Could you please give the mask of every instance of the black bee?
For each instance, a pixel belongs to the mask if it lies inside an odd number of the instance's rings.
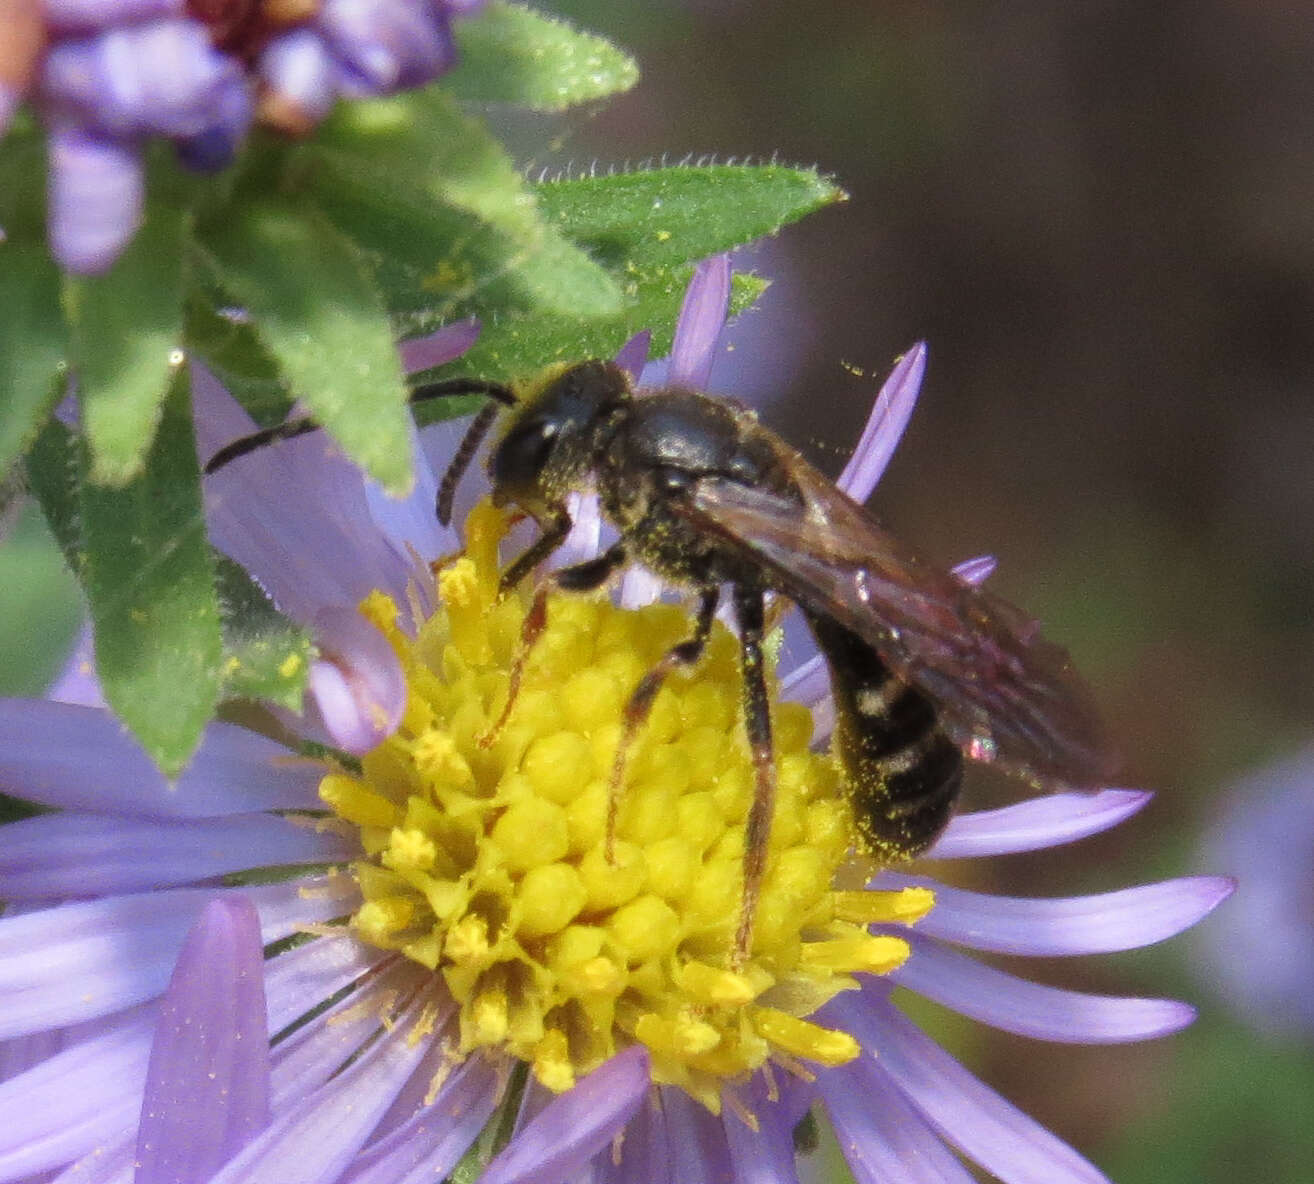
[[[668,674],[700,660],[724,586],[729,586],[741,637],[745,725],[756,776],[745,838],[744,897],[732,959],[739,965],[750,948],[755,907],[763,878],[775,790],[771,727],[763,655],[766,594],[781,593],[803,612],[829,667],[837,720],[835,743],[861,848],[885,862],[906,861],[926,851],[947,823],[960,790],[964,756],[998,765],[1037,784],[1094,786],[1111,774],[1113,762],[1094,708],[1063,650],[1039,637],[1035,622],[991,593],[969,586],[893,536],[746,409],[695,391],[671,388],[636,397],[628,374],[612,362],[593,360],[554,373],[524,402],[499,384],[460,380],[419,388],[416,400],[473,391],[495,400],[476,416],[441,483],[437,512],[448,523],[457,484],[496,417],[498,402],[514,409],[487,465],[495,503],[515,505],[538,522],[540,536],[502,574],[503,589],[514,587],[562,543],[571,529],[567,494],[592,488],[620,538],[600,556],[543,577],[528,613],[508,701],[491,739],[512,709],[525,657],[545,624],[549,590],[596,590],[633,560],[697,595],[698,604],[692,636],[673,647],[640,682],[626,706],[606,828],[610,852],[626,751]],[[302,419],[235,441],[211,459],[207,472],[267,442],[315,429]]]

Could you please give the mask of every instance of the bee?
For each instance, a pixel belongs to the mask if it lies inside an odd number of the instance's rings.
[[[629,375],[612,361],[590,360],[555,370],[524,400],[502,384],[460,379],[420,387],[414,400],[477,392],[491,400],[473,420],[439,487],[437,515],[449,523],[455,489],[504,405],[508,423],[486,462],[494,501],[531,516],[540,534],[500,577],[503,591],[517,586],[564,542],[572,526],[567,496],[592,490],[619,538],[597,557],[541,576],[527,612],[506,706],[486,741],[504,724],[514,704],[525,659],[545,625],[549,593],[599,590],[635,561],[697,598],[692,634],[672,648],[644,675],[627,702],[611,785],[606,832],[610,856],[627,752],[667,677],[700,661],[726,587],[737,618],[742,666],[744,723],[754,771],[754,793],[745,828],[743,899],[731,959],[740,966],[751,946],[755,910],[763,881],[776,790],[764,647],[767,595],[783,596],[801,610],[828,666],[837,722],[833,740],[860,848],[885,863],[909,861],[928,849],[947,824],[960,792],[965,758],[993,764],[1038,785],[1092,787],[1108,779],[1114,764],[1096,709],[1064,650],[1042,638],[1034,621],[999,597],[964,582],[893,535],[748,410],[728,400],[677,387],[636,394]],[[315,430],[312,420],[296,420],[233,442],[211,459],[207,472],[267,442]]]

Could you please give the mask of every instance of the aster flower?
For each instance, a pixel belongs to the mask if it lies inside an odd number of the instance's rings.
[[[525,602],[495,595],[506,521],[484,504],[467,515],[463,555],[432,518],[432,475],[408,502],[389,502],[307,435],[216,473],[208,492],[217,536],[297,616],[339,613],[354,596],[400,672],[397,729],[355,761],[304,756],[236,724],[216,723],[178,786],[169,786],[104,712],[53,701],[0,703],[0,775],[8,791],[59,810],[10,825],[0,848],[0,895],[18,906],[0,925],[0,1107],[22,1106],[23,1124],[0,1132],[0,1181],[29,1180],[65,1166],[80,1181],[127,1179],[148,1146],[152,1165],[177,1165],[183,1147],[209,1148],[187,1180],[405,1182],[444,1178],[505,1104],[513,1136],[480,1177],[487,1184],[529,1180],[794,1180],[793,1129],[812,1104],[824,1104],[859,1181],[970,1180],[951,1147],[1006,1181],[1099,1181],[1097,1170],[978,1081],[913,1026],[889,1000],[898,984],[999,1028],[1042,1039],[1096,1043],[1154,1038],[1189,1023],[1193,1010],[1175,1001],[1107,998],[1035,985],[978,962],[962,949],[1051,957],[1131,948],[1166,938],[1196,922],[1229,892],[1228,882],[1202,876],[1085,898],[1030,900],[991,897],[888,871],[866,886],[844,868],[849,834],[834,767],[811,743],[825,725],[816,664],[788,671],[775,725],[780,792],[753,950],[742,969],[728,969],[751,773],[739,722],[736,642],[719,627],[699,668],[664,690],[632,758],[613,865],[600,855],[606,781],[627,690],[688,623],[647,581],[629,582],[626,608],[582,597],[554,599],[512,720],[488,749],[476,743],[505,687]],[[954,820],[931,854],[946,861],[1053,847],[1111,827],[1143,807],[1149,795],[1111,788],[1095,794],[1058,794]],[[911,409],[926,359],[920,345],[896,365],[845,480],[854,497],[869,494]],[[699,268],[679,324],[669,381],[702,380],[725,310],[725,261]],[[176,1070],[191,1048],[251,1047],[254,1029],[272,1037],[270,1055],[217,1066],[231,1090]],[[231,437],[234,412],[214,384],[199,388],[200,435]],[[597,549],[599,526],[585,498],[573,547]],[[264,1003],[249,986],[262,967]]]
[[[302,0],[237,3],[232,0],[6,0],[6,35],[0,53],[0,134],[23,96],[30,97],[50,130],[49,233],[53,254],[68,270],[93,274],[109,266],[140,225],[144,201],[143,147],[154,136],[172,140],[179,160],[192,171],[215,171],[231,163],[255,120],[296,136],[307,133],[326,115],[336,98],[385,94],[426,84],[456,61],[450,20],[478,8],[481,0]]]

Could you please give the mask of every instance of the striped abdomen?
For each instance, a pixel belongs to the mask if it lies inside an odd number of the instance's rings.
[[[938,726],[935,704],[928,698],[894,676],[869,644],[831,620],[808,613],[810,626],[829,665],[836,720],[833,744],[845,772],[845,791],[851,803],[859,848],[887,863],[911,859],[928,848],[947,824],[961,785],[964,759],[957,746]]]

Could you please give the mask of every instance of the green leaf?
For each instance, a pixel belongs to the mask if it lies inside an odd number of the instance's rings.
[[[343,201],[361,202],[363,183],[390,195],[388,202],[376,197],[374,205],[427,239],[424,222],[435,202],[473,215],[501,233],[516,246],[507,266],[514,269],[516,287],[534,307],[583,317],[616,315],[624,301],[620,286],[609,273],[548,225],[538,210],[534,192],[484,125],[461,112],[453,99],[438,88],[432,87],[386,99],[340,104],[312,143],[301,150],[309,185],[314,187],[320,201],[331,205],[324,192],[338,179],[356,179]],[[387,293],[394,308],[415,318],[405,325],[406,331],[422,331],[436,322],[420,314],[426,303],[436,303],[433,292],[423,289]],[[423,274],[440,281],[445,256],[424,260]],[[350,229],[354,234],[363,219],[355,218]],[[433,248],[427,243],[419,249],[432,256]],[[461,239],[450,245],[456,253]]]
[[[97,672],[107,701],[167,776],[177,776],[193,753],[217,703],[220,689],[221,640],[211,552],[206,542],[199,474],[190,408],[188,368],[177,367],[147,464],[140,477],[117,489],[93,484],[83,475],[79,494],[84,583],[94,628]]]
[[[339,441],[346,453],[393,494],[405,494],[412,480],[406,404],[408,395],[386,310],[359,250],[315,211],[269,200],[248,202],[221,223],[204,229],[201,242],[211,253],[221,286],[251,315],[261,341],[278,363],[295,397],[304,401],[316,419]]]
[[[223,308],[221,299],[208,292],[193,290],[185,301],[184,340],[187,351],[199,355],[225,387],[263,427],[285,419],[294,400],[275,360],[263,343],[249,317],[241,310]]]
[[[542,211],[565,236],[587,248],[596,259],[624,273],[680,263],[716,254],[769,234],[819,208],[845,198],[843,191],[814,170],[772,165],[682,165],[665,168],[545,181],[536,186]]]
[[[216,553],[215,560],[222,620],[224,697],[271,701],[292,711],[301,708],[313,648],[309,632],[277,611],[267,596],[239,564]]]
[[[83,428],[92,454],[91,478],[98,482],[120,486],[140,474],[175,369],[182,341],[183,251],[188,219],[182,209],[155,203],[141,229],[108,272],[101,276],[66,279],[65,301],[73,331],[73,357],[77,372]]]
[[[64,388],[66,332],[59,302],[59,275],[43,244],[0,244],[0,463],[0,473],[5,473],[25,450]]]
[[[0,225],[4,230],[4,249],[0,251],[0,259],[7,259],[9,247],[19,244],[44,246],[46,214],[46,146],[44,138],[36,133],[21,108],[14,123],[0,142]],[[8,267],[9,263],[1,263],[0,270]]]
[[[53,535],[72,571],[80,577],[83,567],[83,554],[80,542],[80,462],[76,440],[72,432],[59,420],[51,419],[45,425],[29,449],[25,459],[28,487],[37,498]]]
[[[455,27],[461,56],[459,65],[443,79],[443,88],[463,100],[514,104],[541,111],[557,111],[631,89],[639,77],[637,63],[605,39],[578,31],[564,21],[549,18],[517,4],[492,4],[477,18],[461,21]]]

